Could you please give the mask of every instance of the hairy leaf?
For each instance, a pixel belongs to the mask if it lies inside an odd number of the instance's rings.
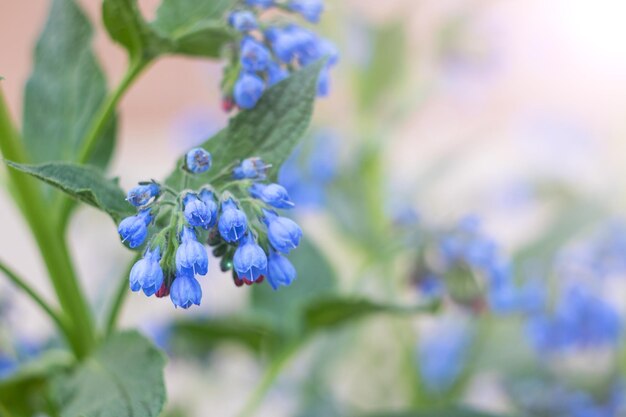
[[[107,180],[100,171],[94,168],[65,162],[53,162],[36,165],[19,164],[7,161],[8,166],[28,174],[57,188],[74,198],[108,213],[116,222],[133,213],[132,207],[125,200],[125,194],[118,185],[116,180]]]
[[[51,383],[51,399],[58,405],[60,417],[156,417],[160,414],[166,398],[163,374],[165,363],[164,356],[153,344],[136,332],[125,332],[115,334],[74,370],[55,378]]]
[[[232,119],[227,127],[201,145],[213,155],[213,167],[205,174],[194,176],[192,186],[199,186],[208,182],[214,183],[215,176],[225,171],[235,161],[254,156],[260,157],[267,163],[272,164],[269,176],[274,179],[280,166],[290,154],[307,129],[312,114],[318,76],[324,62],[320,61],[297,72],[268,90],[254,109],[242,112]],[[180,187],[182,176],[177,169],[168,179],[168,184],[174,187]],[[178,166],[183,163],[180,159]]]
[[[73,161],[77,158],[86,135],[92,124],[94,117],[104,101],[107,93],[104,75],[91,49],[92,26],[74,0],[53,0],[46,26],[37,43],[34,59],[34,69],[25,89],[24,108],[23,135],[28,154],[32,162],[38,163],[53,160]],[[108,163],[113,149],[116,133],[114,117],[107,126],[98,142],[98,151],[91,162],[103,168]]]

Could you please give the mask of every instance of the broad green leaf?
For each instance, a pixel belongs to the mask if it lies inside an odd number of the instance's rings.
[[[92,26],[74,0],[53,0],[46,26],[37,43],[34,58],[34,69],[25,89],[24,108],[23,135],[28,154],[32,162],[36,163],[54,160],[74,161],[78,155],[85,137],[96,114],[107,96],[106,82],[102,71],[92,51]],[[115,122],[113,117],[99,140],[97,154],[91,162],[103,168],[108,163],[113,149],[115,138]]]
[[[115,334],[109,339],[88,358],[72,371],[57,377],[51,382],[51,398],[58,407],[60,417],[157,417],[162,410],[166,397],[163,375],[165,360],[161,352],[142,336],[136,332],[124,332]]]
[[[400,315],[410,315],[420,313],[433,313],[437,307],[436,303],[414,306],[402,306],[378,303],[367,299],[353,299],[347,298],[335,297],[316,301],[308,305],[304,313],[304,327],[308,332],[328,328],[332,328],[360,319],[376,314],[382,313]]]
[[[72,357],[67,351],[51,350],[46,352],[40,357],[23,365],[16,373],[4,380],[0,381],[0,416],[3,408],[10,412],[12,417],[32,416],[47,409],[45,394],[48,381],[56,374],[67,369],[74,362]]]
[[[30,175],[53,186],[76,199],[108,213],[116,222],[133,213],[132,207],[125,200],[125,194],[118,185],[116,180],[107,180],[100,171],[94,168],[65,162],[53,162],[36,165],[19,164],[7,161],[8,165],[14,169],[21,171]]]
[[[141,59],[149,59],[170,49],[170,44],[167,40],[160,37],[156,32],[144,19],[140,11],[136,0],[105,0],[102,7],[103,19],[106,28],[112,39],[125,47],[131,57]]]
[[[174,322],[172,327],[171,342],[174,351],[189,352],[202,355],[221,344],[228,343],[234,343],[245,347],[253,352],[258,354],[271,349],[279,343],[281,337],[271,325],[255,320],[236,317],[225,317],[200,320]]]
[[[233,162],[253,156],[261,157],[266,163],[273,164],[268,176],[274,179],[281,165],[290,154],[307,129],[312,114],[318,76],[324,62],[320,61],[297,72],[268,90],[254,109],[242,112],[232,119],[227,127],[201,145],[213,155],[213,165],[210,171],[205,174],[193,176],[193,187],[212,182],[215,186],[219,185],[212,181],[218,173],[223,173]],[[180,187],[182,175],[177,169],[168,179],[167,183],[173,187]],[[182,164],[182,158],[177,165]]]
[[[172,41],[172,52],[190,55],[213,57],[218,57],[224,44],[236,38],[237,33],[227,26],[225,13],[234,6],[235,0],[164,0],[157,12],[157,17],[152,25],[161,35],[166,36]]]
[[[291,333],[299,333],[302,329],[302,322],[306,308],[313,301],[333,296],[336,290],[337,282],[335,273],[325,257],[310,240],[304,239],[299,246],[289,257],[298,272],[298,277],[291,285],[275,291],[267,284],[254,286],[252,290],[252,306],[256,314],[269,320],[282,330]]]

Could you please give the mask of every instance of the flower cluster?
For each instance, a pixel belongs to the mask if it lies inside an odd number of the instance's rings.
[[[338,51],[332,43],[320,37],[312,31],[294,23],[287,23],[280,21],[267,23],[260,21],[260,14],[267,9],[272,8],[298,14],[311,23],[317,23],[324,8],[322,0],[290,0],[283,2],[272,0],[247,0],[228,15],[228,24],[242,35],[232,54],[231,59],[225,70],[225,75],[222,85],[224,109],[228,111],[236,104],[239,108],[250,109],[254,107],[266,89],[286,78],[296,68],[306,66],[324,57],[328,59],[318,81],[318,95],[325,96],[329,93],[329,69],[338,62]]]
[[[142,290],[147,296],[170,297],[176,307],[189,308],[192,304],[200,305],[202,293],[197,277],[208,274],[209,257],[204,242],[213,247],[213,255],[221,259],[220,266],[224,272],[232,269],[234,282],[238,286],[260,283],[266,278],[274,290],[283,285],[289,285],[296,277],[296,270],[285,255],[298,246],[302,235],[300,227],[290,219],[279,215],[276,209],[289,209],[294,205],[285,189],[281,185],[265,182],[268,165],[258,158],[249,158],[228,169],[222,178],[218,175],[214,180],[225,184],[217,189],[207,184],[196,190],[185,189],[181,193],[155,182],[142,183],[128,192],[127,201],[138,209],[137,214],[121,221],[118,230],[122,241],[131,248],[145,247],[143,258],[136,262],[130,273],[130,290],[136,291]],[[207,172],[212,165],[211,155],[201,147],[187,153],[183,169],[185,182],[193,175]]]

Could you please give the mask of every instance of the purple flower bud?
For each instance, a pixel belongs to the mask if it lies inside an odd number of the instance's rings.
[[[195,148],[186,153],[185,165],[186,169],[190,172],[196,174],[204,173],[210,169],[212,162],[212,158],[209,152],[202,148]]]
[[[259,183],[254,183],[249,190],[251,196],[260,200],[273,207],[281,209],[289,209],[294,207],[294,204],[291,200],[285,188],[277,184],[271,184],[267,185]]]

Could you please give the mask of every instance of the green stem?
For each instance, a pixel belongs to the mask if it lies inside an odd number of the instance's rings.
[[[43,197],[38,183],[32,178],[14,169],[8,169],[8,178],[14,192],[14,197],[38,245],[60,304],[64,312],[72,321],[71,337],[69,342],[74,352],[78,358],[84,357],[89,351],[94,339],[91,315],[82,292],[79,287],[64,239],[49,218],[49,210],[43,203]],[[1,90],[0,91],[0,150],[5,158],[20,163],[27,162],[26,153],[23,147],[22,142],[13,124]]]
[[[295,355],[305,343],[307,339],[302,339],[284,350],[281,355],[275,358],[268,367],[259,383],[248,398],[244,407],[237,417],[249,417],[253,416],[255,412],[261,404],[267,393],[283,369]]]
[[[70,331],[67,325],[66,318],[61,316],[22,278],[1,261],[0,262],[0,269],[11,282],[25,292],[35,303],[39,305],[44,312],[54,321],[61,332],[69,339]]]
[[[90,129],[86,135],[82,146],[79,152],[77,163],[82,164],[87,164],[91,158],[101,136],[111,119],[120,100],[136,78],[142,73],[145,68],[149,65],[150,61],[142,60],[134,62],[130,65],[124,77],[118,86],[105,101],[95,117]],[[71,212],[74,206],[72,199],[66,197],[59,200],[58,214],[59,230],[66,231]]]
[[[106,316],[104,331],[104,335],[105,337],[111,334],[115,329],[125,300],[126,300],[129,289],[128,288],[128,278],[133,265],[140,259],[141,255],[137,254],[126,269],[123,275],[119,280],[118,286],[114,292],[110,308]]]

